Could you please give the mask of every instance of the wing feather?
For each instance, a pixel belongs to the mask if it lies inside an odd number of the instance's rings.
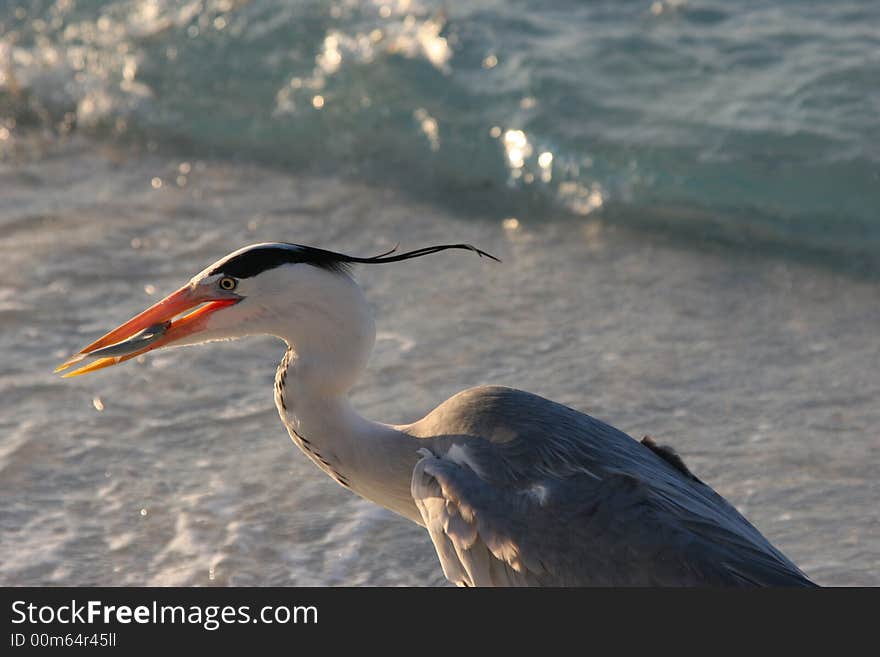
[[[412,475],[411,494],[433,541],[447,578],[456,584],[473,586],[542,585],[581,586],[807,586],[814,585],[728,502],[690,472],[671,448],[640,442],[597,419],[529,393],[495,386],[472,389],[454,397],[408,430],[427,439]]]
[[[452,582],[461,586],[527,586],[540,585],[539,568],[529,566],[522,558],[519,546],[499,529],[488,513],[476,511],[469,500],[479,498],[477,488],[486,486],[473,471],[466,467],[431,456],[425,456],[415,466],[412,481],[412,494],[437,551],[445,576]]]

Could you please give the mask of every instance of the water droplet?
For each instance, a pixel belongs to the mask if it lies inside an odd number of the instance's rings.
[[[92,403],[94,407],[98,412],[102,412],[105,408],[103,402],[100,397],[94,397],[92,401]]]

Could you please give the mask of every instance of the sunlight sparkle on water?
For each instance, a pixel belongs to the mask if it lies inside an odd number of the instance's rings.
[[[414,113],[414,117],[419,124],[421,131],[428,140],[431,150],[435,151],[439,150],[439,127],[437,121],[423,108],[419,108]]]
[[[538,164],[541,169],[541,180],[546,183],[549,183],[552,179],[552,167],[554,158],[552,152],[544,151],[538,156]]]
[[[525,163],[525,159],[532,154],[532,147],[527,138],[525,133],[521,130],[507,130],[504,134],[503,141],[509,165],[513,169],[522,169]]]
[[[423,59],[444,73],[450,73],[449,62],[453,53],[448,40],[441,35],[447,23],[443,12],[432,13],[405,0],[380,5],[379,13],[382,18],[389,19],[382,28],[374,27],[350,34],[333,28],[325,34],[315,58],[315,66],[308,77],[292,76],[276,93],[276,102],[272,115],[277,117],[295,112],[297,108],[297,92],[301,89],[309,90],[313,93],[327,88],[332,77],[337,75],[345,64],[371,64],[382,54],[395,55],[410,59]],[[309,96],[306,101],[311,103],[314,108],[320,109],[324,96]],[[361,104],[366,108],[370,105],[369,101]],[[487,58],[488,64],[494,60]]]
[[[323,51],[316,57],[316,62],[325,74],[331,75],[337,72],[342,62],[343,58],[339,48],[339,39],[336,34],[332,33],[325,37]]]
[[[594,183],[588,186],[578,182],[569,181],[559,185],[558,190],[558,195],[561,200],[569,210],[577,214],[586,215],[602,207],[604,203],[604,197],[602,189],[598,183]]]

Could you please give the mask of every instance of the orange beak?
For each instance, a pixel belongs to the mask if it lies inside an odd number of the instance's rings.
[[[77,354],[56,368],[55,372],[60,372],[85,359],[91,357],[97,360],[64,374],[64,378],[85,374],[120,363],[152,350],[166,345],[204,329],[208,318],[213,312],[237,303],[241,297],[221,298],[210,298],[207,294],[188,284],[84,348]]]

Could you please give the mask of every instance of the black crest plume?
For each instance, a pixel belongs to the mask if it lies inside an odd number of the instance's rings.
[[[452,249],[466,250],[499,262],[499,259],[469,244],[452,244],[431,246],[402,253],[396,253],[398,247],[372,257],[357,257],[308,246],[286,243],[265,243],[246,247],[231,254],[215,265],[208,274],[212,275],[220,273],[238,278],[247,278],[284,264],[304,263],[339,273],[349,273],[350,264],[383,264],[402,261]]]
[[[469,244],[452,244],[450,245],[439,245],[427,247],[399,254],[393,255],[397,251],[398,245],[386,252],[379,255],[367,258],[361,258],[342,255],[344,262],[352,263],[375,264],[380,264],[400,261],[419,257],[450,249],[458,249],[471,251],[482,257],[484,256],[496,261],[501,262],[498,258]]]

